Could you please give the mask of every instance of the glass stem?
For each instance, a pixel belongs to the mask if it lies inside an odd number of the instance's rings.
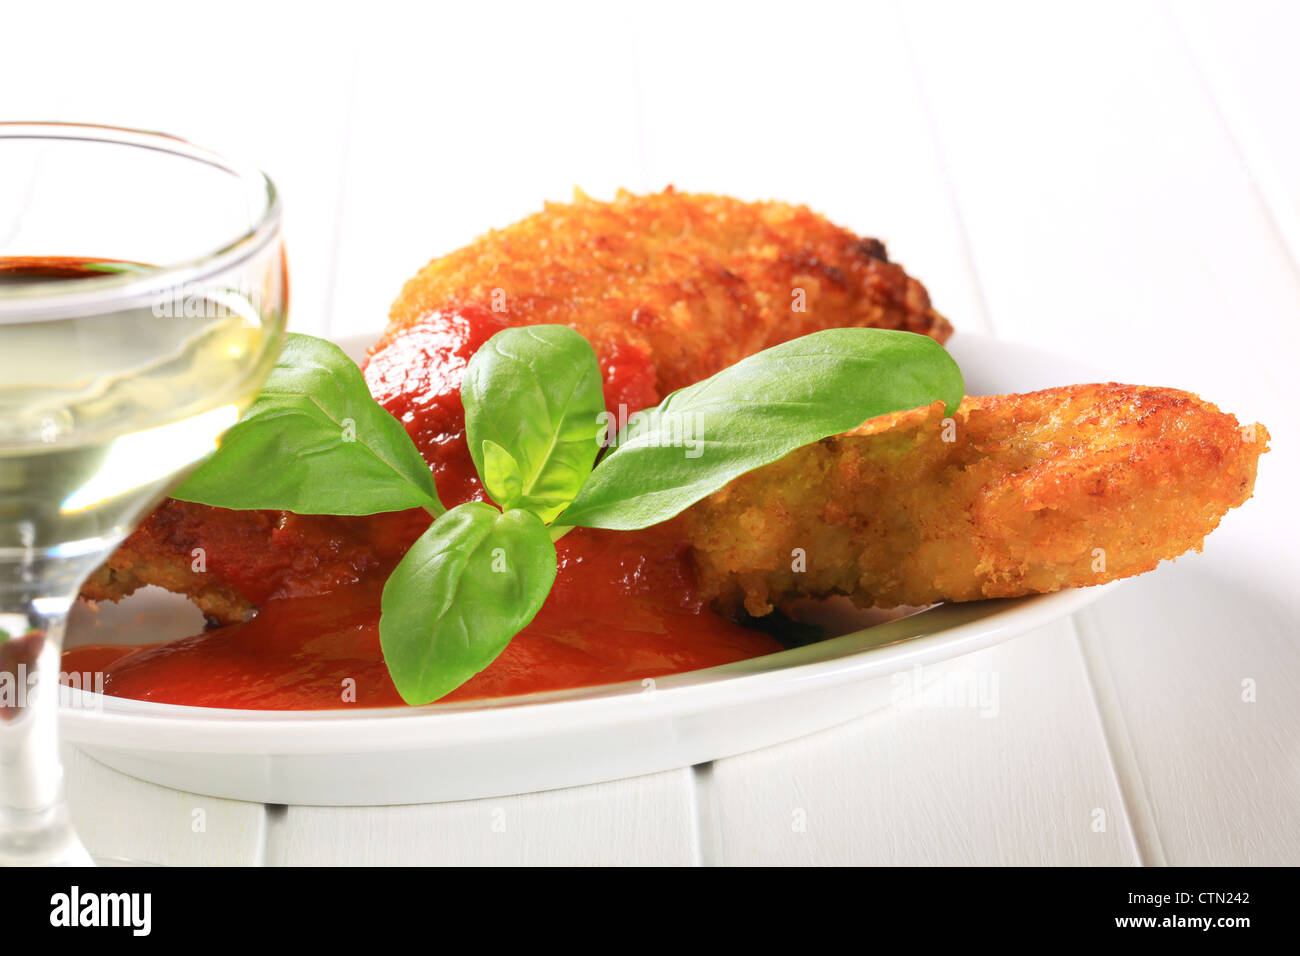
[[[58,739],[60,657],[67,613],[76,595],[87,561],[43,561],[37,575],[27,562],[0,562],[0,655],[0,865],[88,865],[92,862],[78,839],[71,822],[65,797]]]

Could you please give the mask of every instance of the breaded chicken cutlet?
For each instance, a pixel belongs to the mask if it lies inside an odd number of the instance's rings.
[[[702,594],[722,610],[761,616],[793,598],[846,594],[861,606],[887,607],[1019,596],[1102,583],[1139,574],[1200,545],[1226,512],[1252,496],[1259,456],[1267,450],[1268,432],[1261,424],[1241,428],[1236,418],[1186,392],[1162,388],[1110,384],[1063,387],[1027,394],[967,398],[952,419],[945,419],[942,404],[875,418],[855,430],[797,450],[766,468],[746,474],[678,518],[693,552]]]

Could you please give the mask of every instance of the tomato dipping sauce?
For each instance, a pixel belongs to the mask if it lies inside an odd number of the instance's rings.
[[[162,644],[141,647],[90,645],[65,651],[62,668],[69,673],[105,671],[104,690],[108,695],[183,705],[274,710],[305,710],[402,705],[382,658],[378,626],[383,583],[396,560],[427,525],[427,517],[418,512],[346,521],[365,523],[348,542],[357,552],[358,579],[321,592],[266,599],[253,619]],[[777,640],[714,614],[698,597],[688,555],[669,524],[638,533],[575,529],[557,542],[558,568],[555,585],[537,616],[490,666],[442,700],[464,701],[652,678],[733,662],[781,650]],[[471,500],[487,500],[468,453],[459,388],[466,364],[476,349],[508,324],[504,317],[475,305],[437,311],[414,325],[389,333],[374,346],[363,368],[372,393],[405,427],[432,469],[442,502],[449,507]],[[657,401],[652,364],[639,349],[612,346],[600,357],[608,409],[636,411]]]
[[[688,563],[665,549],[648,554],[638,535],[578,530],[560,540],[557,582],[539,614],[489,667],[443,699],[462,701],[657,677],[741,660],[782,649],[773,638],[734,624],[692,602]],[[63,669],[71,673],[106,670],[104,689],[108,695],[177,704],[248,709],[319,709],[402,705],[381,657],[378,625],[383,575],[377,575],[320,596],[271,600],[253,620],[143,649],[92,645],[65,652]]]

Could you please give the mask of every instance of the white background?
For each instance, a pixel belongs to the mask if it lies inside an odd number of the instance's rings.
[[[92,852],[159,862],[1134,863],[1300,863],[1300,625],[1295,367],[1300,344],[1300,7],[1277,3],[859,4],[496,6],[354,4],[221,3],[202,14],[177,4],[11,4],[0,27],[0,111],[7,119],[66,119],[157,128],[254,159],[276,177],[287,200],[295,330],[336,335],[378,329],[403,280],[429,259],[581,188],[596,197],[666,186],[805,202],[847,227],[882,238],[956,326],[1079,356],[1117,380],[1184,387],[1272,430],[1274,451],[1263,460],[1255,501],[1228,516],[1205,550],[1127,584],[1074,618],[952,664],[959,671],[998,676],[998,717],[963,708],[898,707],[820,735],[704,767],[574,790],[458,804],[378,809],[267,808],[173,792],[124,777],[69,752],[73,812]],[[1254,681],[1256,701],[1241,700],[1244,680]]]

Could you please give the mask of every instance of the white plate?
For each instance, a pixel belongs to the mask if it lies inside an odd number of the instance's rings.
[[[653,680],[476,702],[419,707],[297,712],[226,710],[141,702],[80,691],[66,693],[60,719],[63,736],[103,763],[128,774],[174,788],[234,799],[298,805],[383,805],[466,799],[573,786],[691,765],[759,748],[833,726],[886,705],[899,691],[927,678],[920,668],[1001,642],[1068,614],[1099,597],[1107,586],[1015,599],[941,605],[805,647],[736,663]],[[962,332],[949,343],[973,395],[1018,391],[1099,379],[1069,360]],[[122,638],[139,644],[195,632],[200,618],[179,598],[143,592],[97,615],[81,614],[69,629],[69,646]],[[366,340],[342,342],[354,355],[363,351]]]

